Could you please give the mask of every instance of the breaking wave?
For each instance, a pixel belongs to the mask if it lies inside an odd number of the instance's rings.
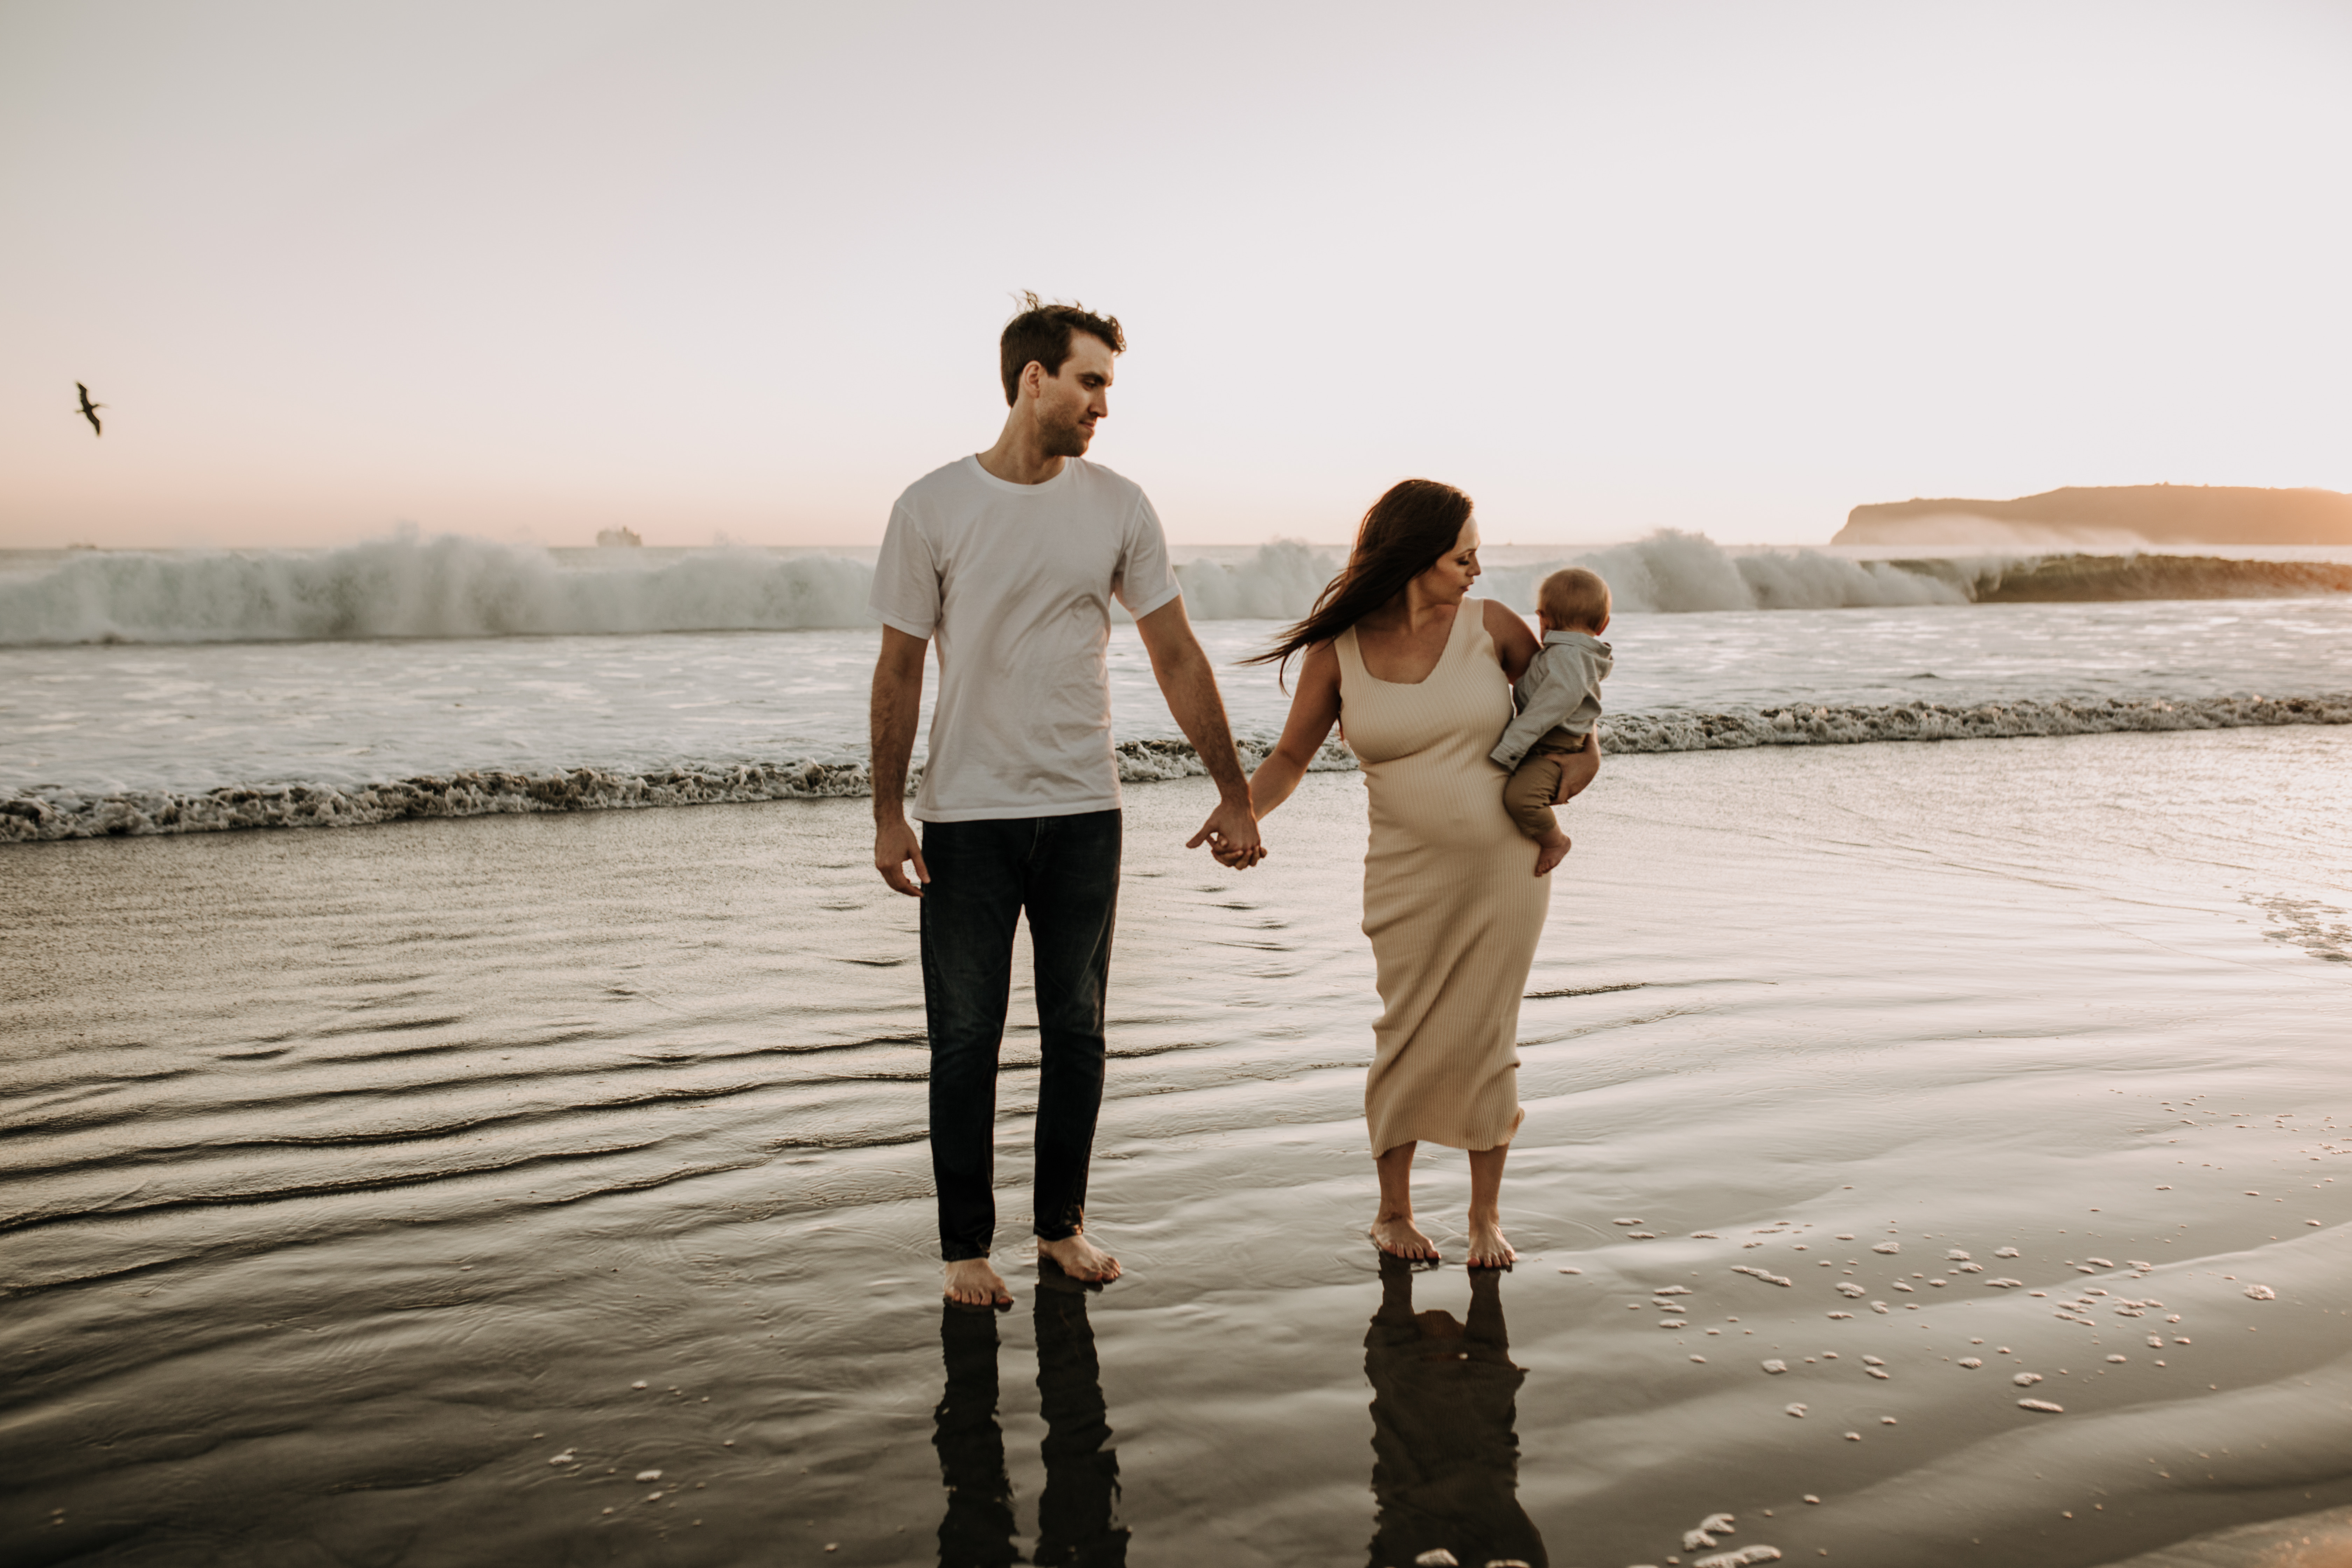
[[[844,556],[784,556],[737,546],[683,552],[608,551],[588,564],[570,564],[549,552],[463,537],[404,535],[332,550],[168,553],[87,552],[41,571],[0,575],[0,644],[184,643],[843,628],[874,624],[866,608],[872,567]],[[1859,563],[1810,551],[1732,555],[1703,536],[1667,531],[1633,543],[1562,555],[1558,562],[1489,569],[1482,591],[1531,612],[1536,584],[1559,564],[1589,564],[1611,580],[1621,610],[1673,612],[1967,603],[1964,584],[1880,563]],[[1239,561],[1188,560],[1177,568],[1193,619],[1297,619],[1341,566],[1340,552],[1278,541]]]
[[[866,795],[870,791],[864,763],[803,761],[681,766],[638,773],[586,767],[537,773],[478,771],[349,787],[288,782],[194,792],[27,793],[0,799],[0,843],[278,827],[349,826],[420,818],[614,809]],[[1636,712],[1602,719],[1604,745],[1616,753],[1675,752],[1759,747],[2352,723],[2352,692],[2310,697],[2022,700],[1970,706],[1845,704]],[[1200,775],[1205,772],[1189,744],[1158,740],[1122,742],[1118,748],[1120,776],[1130,784]],[[1328,743],[1310,771],[1352,771],[1356,763],[1343,747]],[[1244,764],[1254,769],[1271,742],[1263,738],[1241,741]]]

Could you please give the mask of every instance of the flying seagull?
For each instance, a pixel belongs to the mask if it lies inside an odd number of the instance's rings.
[[[95,435],[102,435],[102,426],[96,411],[108,405],[92,402],[89,390],[83,383],[76,382],[79,397],[79,413],[90,423]]]

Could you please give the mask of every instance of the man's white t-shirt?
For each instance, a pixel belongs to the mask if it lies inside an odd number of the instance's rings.
[[[913,637],[935,639],[941,679],[913,816],[929,823],[1071,815],[1118,807],[1120,797],[1112,739],[1106,653],[1113,594],[1139,619],[1180,595],[1160,521],[1139,487],[1103,467],[1075,458],[1045,484],[1019,485],[992,476],[971,456],[922,477],[903,493],[893,510],[877,568],[869,605],[884,623]]]

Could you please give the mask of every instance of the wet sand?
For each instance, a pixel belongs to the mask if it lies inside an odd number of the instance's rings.
[[[188,1563],[1359,1563],[1399,1568],[1420,1552],[1619,1568],[1769,1543],[1793,1563],[2071,1564],[2333,1561],[2352,1501],[2352,1136],[2340,1090],[2352,959],[2352,733],[2307,729],[1617,759],[1570,822],[1577,840],[1522,1011],[1524,1131],[1505,1194],[1518,1268],[1474,1279],[1461,1270],[1461,1158],[1424,1152],[1422,1207],[1451,1264],[1385,1276],[1361,1233],[1372,1191],[1359,1110],[1374,998],[1358,918],[1361,780],[1318,774],[1270,825],[1275,859],[1237,877],[1177,847],[1208,805],[1197,781],[1132,788],[1107,1100],[1090,1214],[1130,1276],[1097,1294],[1012,1270],[1019,1305],[1002,1318],[943,1309],[931,1255],[912,909],[873,879],[863,802],[815,802],[16,847],[0,855],[7,1038],[0,1533],[22,1562]],[[1034,1042],[1017,993],[1002,1098],[1001,1210],[1022,1214]],[[1737,1517],[1719,1546],[1685,1549],[1683,1533],[1717,1511]]]

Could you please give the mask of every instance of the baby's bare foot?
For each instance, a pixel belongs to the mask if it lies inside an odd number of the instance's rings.
[[[1060,1240],[1049,1241],[1040,1237],[1037,1242],[1039,1254],[1051,1259],[1067,1275],[1078,1280],[1093,1283],[1107,1283],[1120,1278],[1121,1268],[1116,1258],[1094,1245],[1080,1232]]]
[[[1510,1267],[1516,1261],[1516,1252],[1504,1237],[1496,1219],[1481,1220],[1474,1219],[1470,1222],[1467,1267],[1477,1268],[1502,1268]]]
[[[1436,1260],[1440,1257],[1437,1248],[1415,1225],[1410,1215],[1382,1215],[1374,1221],[1368,1233],[1380,1250],[1391,1256],[1411,1260]]]
[[[947,1300],[971,1305],[991,1307],[1009,1307],[1013,1300],[1003,1279],[985,1257],[949,1262],[946,1266],[943,1294]]]
[[[1570,852],[1571,846],[1570,837],[1563,831],[1555,830],[1553,834],[1538,840],[1538,853],[1533,874],[1538,877],[1546,876],[1560,863]]]

